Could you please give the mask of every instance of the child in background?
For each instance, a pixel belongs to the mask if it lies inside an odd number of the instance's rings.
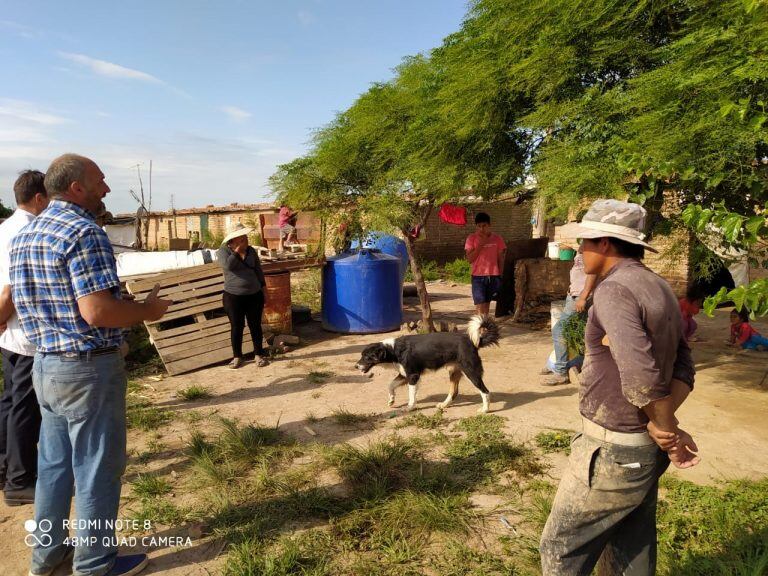
[[[694,286],[689,288],[684,298],[679,299],[679,305],[681,310],[683,334],[687,341],[697,341],[698,338],[693,337],[698,325],[694,318],[700,311],[703,304],[704,296],[699,288]]]
[[[761,335],[749,324],[749,311],[744,308],[740,311],[733,310],[730,314],[731,332],[729,343],[738,348],[748,350],[768,350],[768,338]]]

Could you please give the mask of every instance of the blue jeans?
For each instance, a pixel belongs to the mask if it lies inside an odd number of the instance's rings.
[[[754,350],[760,345],[768,347],[768,338],[758,334],[751,336],[742,346],[743,349],[750,349]]]
[[[36,531],[31,563],[31,571],[44,572],[60,563],[68,549],[63,540],[70,535],[63,522],[69,518],[72,495],[75,486],[75,518],[79,521],[91,521],[95,525],[76,528],[74,532],[80,543],[89,537],[88,544],[76,547],[73,565],[75,576],[101,576],[110,570],[117,555],[117,547],[110,542],[115,536],[114,524],[118,511],[122,477],[126,461],[126,377],[123,358],[119,352],[84,358],[68,358],[58,355],[37,353],[34,360],[33,381],[41,409],[42,421],[39,443],[38,472],[35,502]]]
[[[556,374],[565,375],[568,369],[568,351],[567,344],[563,335],[563,329],[569,318],[576,313],[575,304],[576,298],[570,295],[568,295],[565,301],[565,305],[561,316],[557,323],[552,328],[552,336],[556,359],[553,370]]]

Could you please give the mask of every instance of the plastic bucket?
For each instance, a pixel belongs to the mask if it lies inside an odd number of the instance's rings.
[[[559,260],[564,261],[570,261],[574,260],[576,254],[576,250],[569,248],[559,248]]]
[[[560,259],[559,250],[559,242],[549,242],[547,246],[547,252],[548,258],[556,260]]]

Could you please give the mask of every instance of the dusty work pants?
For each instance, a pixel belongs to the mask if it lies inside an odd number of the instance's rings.
[[[552,509],[542,535],[540,548],[543,576],[589,576],[602,554],[601,573],[615,575],[638,576],[651,576],[655,574],[656,558],[656,513],[658,480],[670,463],[667,455],[654,444],[643,446],[625,446],[613,444],[580,433],[573,441],[568,467],[559,485]]]

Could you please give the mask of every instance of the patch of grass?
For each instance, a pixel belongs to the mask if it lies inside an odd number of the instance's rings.
[[[715,486],[700,486],[665,474],[661,482],[663,491],[658,510],[659,573],[677,576],[690,576],[706,574],[718,574],[738,576],[754,576],[768,574],[768,478],[757,481],[731,481]]]
[[[146,431],[154,430],[166,424],[172,420],[173,416],[172,412],[162,408],[154,407],[148,402],[139,402],[128,405],[127,409],[127,424],[128,428],[137,428]]]
[[[452,281],[458,283],[467,284],[471,284],[471,265],[469,261],[463,258],[457,258],[457,259],[444,265],[444,272],[447,278]]]
[[[506,472],[514,472],[521,476],[528,477],[541,473],[543,468],[529,449],[506,438],[502,431],[504,419],[496,415],[479,415],[463,419],[455,425],[454,430],[464,432],[466,436],[454,439],[447,445],[446,454],[450,459],[452,472],[462,478],[464,482],[480,483],[491,480],[499,474]]]
[[[342,426],[354,426],[369,423],[373,415],[360,413],[353,413],[342,407],[338,407],[330,414],[335,423]]]
[[[245,476],[256,467],[264,465],[279,457],[285,449],[290,448],[291,442],[275,427],[264,427],[254,424],[240,425],[238,421],[233,419],[221,418],[219,422],[220,432],[216,440],[210,441],[201,433],[196,431],[192,433],[186,447],[186,451],[190,458],[199,485],[216,484],[225,484]]]
[[[307,380],[312,384],[322,384],[334,375],[334,373],[329,371],[310,371],[307,376]]]
[[[443,534],[468,535],[472,529],[472,522],[477,519],[477,514],[472,508],[466,494],[440,495],[405,490],[399,492],[384,500],[367,501],[366,505],[351,511],[342,517],[331,521],[331,532],[338,540],[346,543],[352,550],[373,551],[384,554],[390,563],[406,563],[418,558],[422,549],[429,541],[433,534]]]
[[[162,452],[166,449],[166,445],[159,440],[159,438],[155,438],[148,442],[146,451],[143,452],[137,456],[139,462],[145,464],[151,460],[152,456]]]
[[[140,500],[136,507],[131,507],[131,519],[138,521],[142,526],[145,522],[149,522],[154,529],[159,524],[171,526],[178,526],[184,523],[187,518],[188,511],[162,498],[146,498]]]
[[[534,440],[537,446],[541,448],[545,453],[562,452],[566,454],[570,454],[570,449],[571,439],[575,433],[574,431],[565,429],[550,429],[552,430],[543,431],[537,434]]]
[[[284,538],[270,548],[256,537],[249,538],[231,547],[223,572],[225,576],[287,576],[291,575],[312,576],[323,576],[331,574],[329,568],[330,552],[334,546],[327,533],[315,530],[292,538]]]
[[[192,401],[202,399],[207,399],[212,397],[212,395],[209,388],[198,385],[192,385],[188,387],[178,390],[176,394],[179,398],[189,401]]]
[[[132,488],[132,494],[139,498],[151,498],[164,495],[171,491],[171,484],[165,479],[152,474],[139,474],[131,484]]]
[[[298,273],[294,273],[291,283],[291,300],[293,304],[301,305],[309,307],[313,311],[319,311],[321,307],[321,269],[312,269]]]
[[[313,424],[319,422],[319,417],[315,414],[310,411],[305,414],[305,421],[310,424]]]
[[[396,424],[395,428],[403,428],[412,426],[419,429],[432,430],[438,429],[445,424],[444,416],[442,409],[438,409],[435,413],[430,416],[428,416],[420,412],[415,414],[409,414]]]
[[[336,467],[341,477],[358,493],[367,498],[381,497],[385,494],[408,486],[420,454],[413,441],[406,440],[398,436],[393,436],[385,440],[371,443],[366,447],[357,447],[350,444],[345,444],[330,451],[327,457],[330,463]]]
[[[318,391],[316,391],[311,394],[311,398],[316,399],[321,397],[322,395],[322,393]]]
[[[517,565],[514,560],[503,554],[497,555],[488,550],[477,550],[460,541],[452,540],[442,544],[443,552],[437,559],[436,572],[443,576],[508,576],[518,574]]]

